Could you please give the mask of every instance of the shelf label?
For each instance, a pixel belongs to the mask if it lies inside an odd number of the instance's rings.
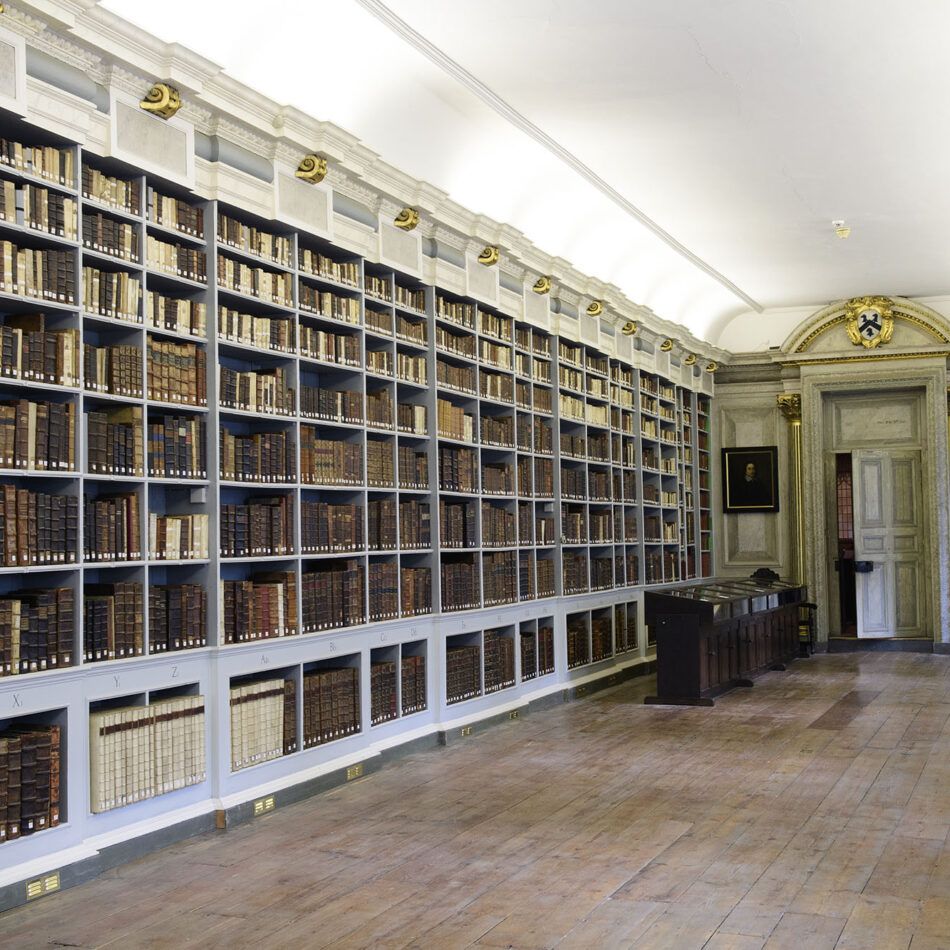
[[[363,763],[358,763],[347,768],[346,776],[347,782],[362,777],[364,773],[364,768]]]

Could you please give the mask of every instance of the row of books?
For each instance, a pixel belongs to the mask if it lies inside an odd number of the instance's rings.
[[[148,545],[149,557],[156,560],[174,560],[205,559],[209,557],[209,515],[205,513],[160,515],[156,513],[149,513],[149,540]]]
[[[230,309],[222,305],[218,311],[218,337],[222,340],[284,353],[294,353],[296,348],[294,329],[294,323],[291,319],[253,315]]]
[[[397,427],[400,432],[418,435],[428,435],[427,414],[427,409],[426,405],[413,404],[400,401],[397,407]]]
[[[67,667],[73,663],[75,624],[72,588],[61,587],[53,589],[13,591],[0,596],[0,675],[6,676]]]
[[[11,314],[3,317],[4,323],[0,330],[0,377],[74,387],[79,385],[79,355],[81,351],[78,329],[63,329],[47,330],[45,314],[31,314],[17,315]]]
[[[62,788],[62,762],[61,729],[60,725],[43,725],[27,723],[15,723],[0,730],[0,843],[33,834],[59,825]]]
[[[83,376],[85,389],[92,391],[141,399],[143,393],[142,376],[142,356],[139,348],[129,345],[118,345],[99,347],[89,344],[83,344]]]
[[[453,645],[446,648],[446,701],[451,704],[480,696],[482,692],[481,677],[481,648],[476,645]]]
[[[147,359],[148,399],[199,406],[207,406],[207,359],[205,349],[194,344],[159,340],[149,336],[147,348]]]
[[[478,491],[478,456],[476,450],[440,445],[438,454],[440,490],[444,491],[466,493],[474,493]]]
[[[495,505],[483,500],[481,508],[482,532],[482,546],[514,546],[517,542],[515,512]]]
[[[366,395],[366,409],[365,421],[367,426],[378,428],[391,429],[395,428],[393,395],[389,387],[375,391],[369,391]]]
[[[458,334],[438,324],[435,328],[435,342],[437,350],[475,360],[477,351],[475,337],[467,334]]]
[[[298,634],[297,609],[297,583],[295,571],[258,574],[243,580],[220,580],[220,587],[222,608],[219,623],[223,643],[236,643]]]
[[[360,302],[358,298],[339,295],[328,291],[322,291],[305,283],[300,283],[298,305],[301,311],[355,325],[359,325],[361,312]]]
[[[141,200],[140,189],[137,181],[130,181],[105,174],[87,164],[82,165],[82,196],[99,203],[120,209],[134,215],[141,214]]]
[[[514,388],[512,379],[507,376],[485,370],[479,368],[479,393],[482,398],[508,403],[514,402]]]
[[[244,435],[234,433],[222,426],[220,433],[219,448],[219,470],[222,479],[226,481],[269,483],[294,482],[296,478],[296,440],[290,432],[267,432]],[[304,437],[302,455],[309,460],[309,456],[303,455],[307,450],[307,441]]]
[[[388,620],[398,618],[400,601],[398,588],[399,572],[398,565],[393,561],[371,561],[368,566],[368,584],[369,606],[367,615],[369,622]]]
[[[220,552],[222,557],[245,557],[280,556],[292,553],[294,548],[294,503],[292,494],[253,498],[245,504],[221,504],[219,522]],[[311,536],[309,503],[305,501],[302,513],[302,537]]]
[[[0,487],[0,555],[3,567],[21,567],[75,563],[78,543],[78,498],[59,494],[54,495],[6,484]]]
[[[512,355],[509,347],[499,345],[483,339],[479,341],[479,361],[490,364],[500,368],[510,370],[512,367]]]
[[[505,495],[514,495],[514,479],[512,466],[506,462],[483,462],[481,472],[481,489],[484,494]]]
[[[555,667],[554,646],[554,634],[553,627],[539,623],[537,633],[522,630],[520,635],[522,679],[528,680],[554,672]]]
[[[21,172],[51,181],[72,188],[76,183],[76,153],[74,148],[60,148],[53,146],[31,146],[0,137],[0,163]]]
[[[373,438],[367,438],[366,446],[367,462],[367,484],[372,487],[391,487],[395,485],[395,471],[394,466],[393,443],[388,440]]]
[[[97,662],[144,655],[144,608],[142,584],[137,582],[118,582],[113,584],[85,584],[83,595],[83,658],[85,662]]]
[[[0,462],[5,468],[38,471],[74,471],[76,467],[76,451],[75,436],[76,406],[71,403],[37,402],[22,400],[0,402]]]
[[[293,280],[291,274],[272,271],[265,268],[251,266],[229,257],[219,254],[217,258],[217,282],[227,290],[286,307],[293,307]]]
[[[9,294],[29,297],[60,303],[72,303],[75,299],[75,263],[69,251],[46,249],[21,248],[12,242],[4,240],[0,242],[0,258],[2,265],[0,272],[0,291]]]
[[[368,526],[368,546],[370,550],[394,550],[397,545],[397,527],[396,502],[391,499],[371,499],[368,504],[367,514]]]
[[[143,434],[143,409],[137,406],[90,411],[86,414],[87,428],[87,460],[89,473],[137,477],[144,475],[143,458],[144,439]]]
[[[566,632],[568,669],[590,663],[590,642],[588,625],[586,616],[568,615]]]
[[[483,635],[484,653],[484,686],[486,694],[516,685],[515,684],[515,659],[514,638],[505,634],[503,630],[486,630]]]
[[[477,529],[478,517],[476,503],[472,501],[457,501],[439,498],[440,546],[444,548],[469,548],[478,546]]]
[[[365,576],[362,562],[355,559],[321,563],[317,569],[304,573],[301,578],[303,626],[304,633],[362,624],[366,622],[365,595]]]
[[[150,584],[148,594],[148,637],[150,654],[198,648],[207,645],[207,588],[202,584]]]
[[[476,373],[474,367],[460,366],[450,364],[443,360],[437,359],[436,364],[438,384],[442,387],[472,395],[477,395],[476,382]]]
[[[171,297],[148,290],[145,307],[145,324],[150,327],[171,332],[205,338],[207,330],[207,307],[204,302],[182,298]]]
[[[141,525],[139,510],[139,498],[136,492],[114,495],[86,496],[83,500],[83,536],[84,558],[87,562],[107,561],[138,560],[142,557]],[[150,552],[157,550],[150,545]]]
[[[116,219],[106,214],[85,212],[82,218],[82,240],[84,247],[130,262],[138,262],[140,257],[139,230],[136,225]]]
[[[0,219],[32,229],[75,241],[78,237],[77,212],[78,205],[75,199],[36,185],[24,184],[18,189],[17,184],[10,180],[4,180],[0,189]],[[23,219],[18,221],[18,205]]]
[[[295,411],[295,400],[294,391],[289,385],[286,371],[280,367],[268,370],[240,371],[219,364],[219,402],[221,406],[260,414],[283,415],[293,415]]]
[[[229,693],[231,754],[231,769],[235,771],[280,757],[285,754],[285,713],[287,686],[293,680],[272,679],[231,686]],[[294,708],[293,725],[295,729],[296,717]]]
[[[363,548],[363,523],[364,511],[361,505],[343,503],[335,504],[322,501],[311,501],[303,500],[301,508],[301,536],[302,552],[306,554],[357,550]]]
[[[204,700],[202,696],[181,696],[152,703],[148,705],[90,712],[90,808],[93,813],[100,813],[200,783],[206,776],[205,723]]]
[[[149,476],[158,478],[179,479],[207,479],[206,452],[206,423],[203,417],[166,415],[155,417],[150,415],[147,435]]]
[[[426,386],[428,381],[427,366],[427,357],[398,352],[396,356],[396,375],[399,380],[413,383],[420,386]]]
[[[397,668],[396,662],[391,660],[381,660],[371,662],[371,724],[376,725],[397,718],[399,714],[398,701]]]
[[[358,367],[362,365],[361,343],[359,337],[353,334],[338,333],[302,325],[298,329],[298,352],[301,357],[347,366]]]
[[[85,312],[133,323],[140,323],[139,308],[141,297],[141,280],[126,271],[105,271],[89,266],[83,266],[83,294],[82,307]],[[70,284],[72,271],[70,267],[65,276],[66,294],[62,302],[73,302],[75,298],[75,287]]]
[[[148,267],[168,274],[203,284],[207,283],[208,278],[207,267],[207,256],[204,250],[188,245],[179,244],[160,239],[150,234],[147,237],[146,247],[147,263]],[[219,278],[222,269],[220,265],[223,258],[219,258]]]
[[[357,442],[345,442],[335,439],[319,438],[314,427],[302,426],[300,432],[301,454],[301,481],[306,484],[317,484],[332,485],[336,484],[359,485],[363,484],[363,457],[362,446]]]
[[[612,621],[610,617],[595,617],[591,621],[591,662],[597,662],[613,655],[612,628]]]
[[[473,442],[475,437],[475,417],[470,413],[448,401],[440,398],[437,402],[437,429],[440,437],[451,438],[461,441]]]
[[[432,612],[432,595],[431,568],[424,566],[415,567],[403,565],[401,569],[400,579],[401,591],[401,612],[404,617],[428,614]]]
[[[518,602],[518,566],[515,552],[500,552],[486,553],[482,555],[482,575],[484,607]]]
[[[204,210],[185,201],[164,195],[149,185],[147,195],[147,204],[148,220],[162,226],[199,238],[204,238]],[[137,187],[133,193],[138,194]],[[131,212],[137,214],[137,210]]]
[[[333,281],[355,287],[360,287],[360,265],[358,261],[339,262],[317,251],[301,247],[298,252],[298,264],[300,269],[311,275],[326,278]]]
[[[303,748],[309,748],[357,733],[361,730],[360,709],[359,671],[356,667],[335,667],[305,672],[303,678]]]
[[[292,266],[292,238],[285,236],[277,235],[256,227],[247,225],[219,210],[217,217],[217,238],[219,242],[257,256],[263,257],[281,266],[288,267]]]
[[[442,611],[449,612],[482,607],[478,563],[470,554],[463,559],[455,560],[442,559],[441,566],[442,598]]]
[[[305,417],[357,425],[363,421],[363,393],[358,391],[337,391],[316,387],[302,386],[300,397],[300,414]]]

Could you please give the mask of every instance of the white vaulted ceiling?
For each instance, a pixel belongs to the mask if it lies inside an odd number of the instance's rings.
[[[715,342],[726,322],[737,314],[766,308],[806,306],[865,293],[929,296],[950,292],[946,229],[950,216],[948,175],[950,77],[944,65],[950,7],[944,0],[824,0],[585,0],[387,0],[224,2],[103,0],[102,5],[167,40],[189,46],[260,92],[348,129],[393,165],[448,192],[457,202],[518,228],[544,251],[561,256],[592,276],[617,284],[631,299]],[[846,241],[834,236],[833,219],[844,219],[853,231]]]

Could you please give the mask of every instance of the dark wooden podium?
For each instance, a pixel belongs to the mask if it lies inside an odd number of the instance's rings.
[[[729,579],[712,579],[702,584],[647,591],[645,595],[645,620],[654,632],[657,649],[657,695],[645,698],[647,703],[679,705],[713,705],[713,697],[739,686],[751,686],[753,677],[769,669],[781,669],[799,654],[798,629],[799,605],[807,600],[807,588],[790,582]]]

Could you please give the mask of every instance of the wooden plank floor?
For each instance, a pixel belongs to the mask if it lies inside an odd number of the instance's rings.
[[[713,710],[643,706],[644,684],[632,684],[494,729],[441,751],[410,756],[369,777],[227,832],[195,838],[0,917],[0,947],[51,946],[130,948],[590,947],[749,948],[913,948],[950,948],[950,657],[912,654],[839,654],[811,658],[720,699]]]

